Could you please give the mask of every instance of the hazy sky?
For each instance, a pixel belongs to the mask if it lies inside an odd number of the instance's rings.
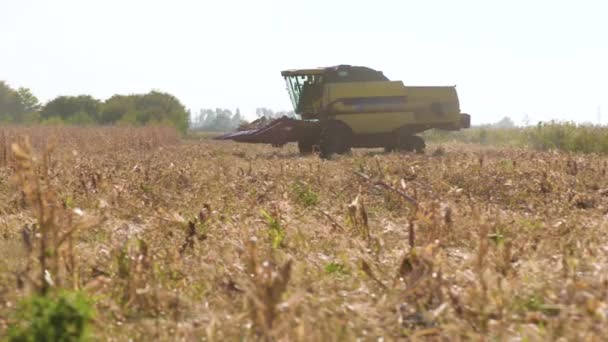
[[[494,122],[507,115],[520,122],[526,113],[532,121],[555,119],[598,122],[598,106],[603,105],[603,122],[608,124],[608,1],[513,0],[507,1],[475,0],[400,0],[349,1],[323,0],[200,1],[104,0],[0,0],[0,78],[15,87],[28,86],[43,102],[60,95],[90,94],[103,100],[116,93],[139,93],[157,89],[173,93],[190,109],[227,107],[251,114],[255,107],[265,106],[277,109],[291,109],[280,70],[344,64],[363,65],[382,70],[389,78],[402,80],[409,85],[457,85],[463,111],[472,114],[474,123]]]

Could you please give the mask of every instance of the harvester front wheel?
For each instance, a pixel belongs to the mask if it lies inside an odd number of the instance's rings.
[[[308,141],[300,140],[302,141],[298,141],[298,149],[300,154],[305,155],[311,154],[313,151],[314,143]]]
[[[334,154],[344,154],[349,152],[351,148],[351,130],[344,124],[337,121],[331,121],[324,126],[321,131],[320,141],[319,145],[320,149],[320,158],[329,159]]]
[[[424,153],[426,146],[424,139],[418,136],[413,135],[415,136],[411,136],[411,151],[413,151],[419,154],[424,154]]]
[[[386,152],[398,151],[411,152],[415,152],[419,154],[423,154],[425,149],[426,145],[424,141],[421,137],[414,135],[403,135],[398,138],[394,146],[388,146],[384,148]]]

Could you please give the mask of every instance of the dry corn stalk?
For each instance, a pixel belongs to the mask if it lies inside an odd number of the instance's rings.
[[[248,296],[250,308],[250,315],[258,333],[267,337],[270,335],[274,322],[278,314],[277,307],[280,302],[290,280],[292,261],[290,260],[280,266],[275,264],[273,260],[260,261],[257,254],[257,248],[254,240],[250,240],[247,245],[248,252],[247,267],[247,271],[251,279],[251,283],[248,290]]]
[[[73,286],[77,288],[78,284],[76,265],[76,259],[73,254],[73,248],[72,237],[75,232],[95,224],[95,219],[85,216],[81,209],[67,210],[57,194],[49,180],[50,168],[50,157],[53,147],[47,147],[43,155],[41,164],[34,158],[31,145],[27,137],[19,144],[13,143],[11,147],[16,166],[15,181],[21,188],[26,201],[33,210],[37,220],[35,227],[35,234],[28,233],[24,230],[24,241],[29,252],[34,252],[34,243],[38,244],[38,253],[37,257],[40,267],[37,282],[33,281],[39,292],[45,295],[51,286],[61,286],[60,264],[62,255],[64,256],[66,270],[72,275]],[[68,247],[66,251],[59,250],[68,241]]]
[[[348,212],[349,218],[357,232],[365,238],[369,240],[370,238],[370,233],[367,212],[364,205],[361,192],[360,192],[352,202],[348,206]]]

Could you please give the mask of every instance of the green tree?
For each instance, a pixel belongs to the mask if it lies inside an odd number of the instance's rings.
[[[505,116],[505,117],[493,125],[494,127],[499,128],[514,128],[515,126],[515,124],[511,118],[507,116]]]
[[[214,124],[216,115],[214,111],[210,109],[206,109],[202,111],[205,113],[204,121],[203,119],[202,125],[201,129],[209,129]]]
[[[37,121],[38,118],[37,113],[40,107],[39,101],[32,93],[29,89],[25,88],[13,89],[4,82],[0,80],[0,122],[9,123],[29,123]]]
[[[30,89],[22,87],[17,90],[17,94],[22,108],[21,109],[26,113],[36,112],[40,110],[41,105],[37,97],[33,95]]]
[[[216,108],[215,115],[215,119],[212,125],[213,129],[219,131],[226,131],[231,129],[232,116],[233,116],[231,111],[227,109]]]
[[[115,95],[104,102],[100,117],[100,124],[113,124],[124,118],[128,113],[136,112],[136,100],[138,95],[125,96],[123,95]],[[133,124],[137,123],[136,119]]]
[[[170,94],[157,91],[152,91],[149,93],[141,96],[137,96],[136,101],[136,109],[138,113],[138,122],[141,124],[159,124],[168,123],[172,125],[182,132],[186,131],[188,127],[188,117],[189,115],[186,109],[183,105],[177,98]]]
[[[0,81],[0,122],[8,123],[13,122],[17,112],[18,108],[18,99],[13,89],[8,86],[4,81]]]
[[[93,119],[88,113],[84,111],[81,111],[69,117],[66,122],[69,124],[83,126],[88,126],[96,124],[96,123]]]
[[[235,129],[236,128],[244,121],[239,108],[237,108],[235,113],[231,120],[231,129]]]
[[[115,95],[104,102],[97,122],[104,124],[110,124],[143,125],[154,124],[171,125],[183,132],[188,128],[190,114],[177,98],[170,94],[156,91],[152,91],[146,94],[122,95]]]
[[[40,114],[42,119],[45,120],[56,117],[60,118],[64,121],[69,122],[71,117],[78,116],[82,118],[84,113],[94,122],[100,122],[101,102],[88,95],[81,95],[79,96],[60,96],[47,103],[42,109]]]

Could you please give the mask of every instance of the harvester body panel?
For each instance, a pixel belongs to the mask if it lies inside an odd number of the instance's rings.
[[[360,113],[340,114],[330,118],[342,122],[348,126],[355,135],[359,135],[383,133],[390,132],[401,127],[415,123],[415,114],[412,112],[379,112],[372,115]]]

